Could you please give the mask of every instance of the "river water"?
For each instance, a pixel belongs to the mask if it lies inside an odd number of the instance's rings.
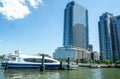
[[[94,69],[93,67],[93,69],[87,68],[80,68],[77,70],[68,70],[70,71],[66,70],[54,70],[50,71],[52,70],[41,72],[38,70],[9,70],[3,71],[5,70],[0,70],[0,79],[120,79],[120,69],[116,68],[98,68]]]

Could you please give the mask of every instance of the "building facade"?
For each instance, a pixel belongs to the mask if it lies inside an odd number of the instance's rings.
[[[89,55],[91,55],[89,51],[87,51],[88,47],[88,40],[89,42],[88,37],[88,12],[86,8],[73,1],[71,2],[69,2],[66,7],[64,11],[64,28],[63,43],[63,47],[58,47],[53,54],[53,56],[55,59],[62,60],[67,60],[68,58],[69,57],[71,61],[75,61],[77,59],[88,58],[89,60],[91,56]]]
[[[73,47],[69,46],[71,47],[58,47],[53,54],[53,58],[57,59],[58,60],[66,61],[68,58],[69,57],[71,62],[72,60],[73,62],[77,60],[75,59],[79,59],[88,58],[90,61],[91,57],[91,52],[80,48],[78,47]]]
[[[117,16],[113,18],[113,23],[115,36],[114,34],[114,39],[113,39],[114,41],[113,44],[114,42],[113,46],[114,50],[113,55],[114,58],[112,59],[115,61],[120,60],[120,16]]]
[[[88,50],[91,51],[93,51],[93,45],[91,44],[88,45]]]
[[[96,51],[92,51],[91,54],[91,59],[95,61],[98,61],[99,59],[99,53]]]
[[[119,31],[120,27],[120,24],[119,26],[120,22],[119,18],[118,16],[114,17],[113,14],[107,12],[105,13],[101,16],[100,15],[100,19],[98,23],[99,27],[99,36],[100,50],[100,56],[101,60],[105,60],[108,59],[113,61],[114,62],[120,59],[119,50],[120,46],[119,45],[119,41],[120,35],[119,36],[120,29]]]
[[[64,11],[64,30],[63,45],[66,46],[74,46],[86,49],[88,48],[88,40],[89,42],[88,37],[88,10],[84,7],[73,1],[69,3],[68,3]]]
[[[100,17],[100,21],[98,22],[99,28],[99,38],[100,48],[101,58],[100,56],[101,60],[103,60],[108,59],[113,60],[112,51],[113,53],[112,49],[112,45],[111,42],[112,44],[111,39],[111,29],[110,25],[111,27],[110,18],[113,17],[113,14],[109,13],[105,12],[107,13],[105,13],[101,16]]]
[[[116,17],[118,18],[115,19],[117,19],[116,23],[117,29],[117,33],[118,45],[118,52],[117,56],[119,57],[117,57],[120,61],[120,15]]]

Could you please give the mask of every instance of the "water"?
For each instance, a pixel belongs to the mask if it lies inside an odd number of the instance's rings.
[[[0,79],[120,79],[120,69],[114,68],[108,68],[110,69],[106,68],[91,69],[89,68],[80,68],[77,70],[68,70],[70,71],[66,70],[55,70],[51,71],[39,72],[39,70],[8,70],[6,71],[0,70]]]

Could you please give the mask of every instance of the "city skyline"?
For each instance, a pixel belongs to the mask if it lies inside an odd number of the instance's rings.
[[[27,15],[26,17],[22,19],[12,20],[7,20],[4,16],[0,14],[0,54],[4,54],[13,52],[18,49],[22,51],[24,53],[30,54],[41,53],[47,53],[51,55],[57,47],[58,47],[62,46],[63,30],[63,24],[64,12],[64,8],[68,2],[73,1],[71,0],[64,0],[57,1],[53,0],[49,1],[43,0],[43,5],[40,5],[37,10],[30,7],[31,11],[31,14]],[[119,9],[120,11],[119,4],[120,1],[117,0],[116,3],[113,1],[105,0],[107,1],[97,1],[95,0],[91,1],[91,5],[89,1],[81,0],[73,0],[84,6],[88,9],[89,13],[88,12],[89,22],[89,34],[90,44],[94,44],[93,45],[94,50],[99,51],[99,47],[98,30],[98,20],[100,15],[105,12],[110,12],[114,14],[115,15],[119,15]]]

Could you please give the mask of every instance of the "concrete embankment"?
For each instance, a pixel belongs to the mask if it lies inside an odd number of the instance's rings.
[[[119,68],[120,68],[120,64],[118,64],[114,67]]]
[[[97,68],[120,68],[120,64],[115,65],[117,64],[90,64],[82,63],[77,64],[80,66],[78,67],[84,67]]]
[[[79,64],[79,67],[84,67],[97,68],[107,68],[109,66],[105,64]]]
[[[91,65],[92,64],[83,63],[79,63],[78,66],[81,67],[90,67]]]

